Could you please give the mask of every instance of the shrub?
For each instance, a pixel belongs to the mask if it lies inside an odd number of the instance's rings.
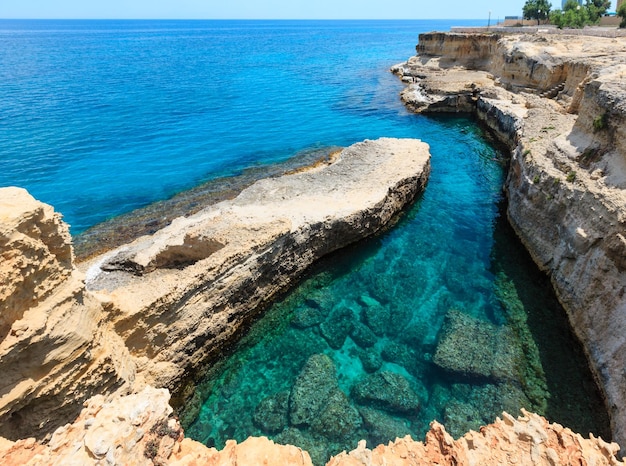
[[[566,178],[566,181],[570,182],[570,183],[574,181],[576,178],[576,172],[572,170],[572,171],[569,172]]]
[[[620,6],[617,11],[617,15],[622,18],[619,28],[626,28],[626,3],[622,3]]]
[[[608,115],[609,114],[605,113],[593,119],[593,126],[594,132],[595,132],[606,129],[606,128],[608,124]]]

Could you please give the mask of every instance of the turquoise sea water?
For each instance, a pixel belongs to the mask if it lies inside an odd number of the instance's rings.
[[[402,123],[408,117],[396,99],[401,86],[387,69],[415,53],[418,32],[449,28],[451,24],[476,24],[471,21],[178,21],[0,21],[0,186],[17,185],[27,188],[35,197],[51,204],[65,216],[75,234],[103,220],[159,200],[213,178],[238,174],[247,167],[282,161],[303,150],[351,144],[363,139],[384,136],[413,136],[413,131]]]
[[[582,432],[609,436],[606,414],[583,357],[545,276],[540,275],[506,224],[501,188],[506,168],[505,156],[492,147],[474,122],[464,117],[427,118],[406,113],[397,96],[403,86],[387,69],[413,54],[418,33],[477,23],[469,21],[0,21],[0,186],[20,185],[64,214],[75,235],[104,220],[219,177],[237,175],[247,168],[272,165],[301,153],[383,136],[420,138],[432,145],[432,176],[424,195],[391,231],[323,260],[299,287],[274,306],[234,351],[212,370],[182,414],[189,436],[220,448],[226,439],[262,435],[308,448],[317,463],[365,437],[370,445],[408,434],[420,439],[433,419],[441,420],[454,436],[492,420],[504,409],[516,414],[523,406]]]

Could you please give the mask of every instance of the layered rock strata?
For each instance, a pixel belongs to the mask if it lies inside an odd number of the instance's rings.
[[[32,439],[21,440],[16,442],[0,441],[0,455],[3,465],[27,465],[32,466],[58,464],[107,465],[238,466],[274,465],[313,466],[309,454],[295,446],[275,444],[266,438],[249,438],[243,442],[228,441],[224,449],[219,451],[185,437],[178,421],[172,414],[167,390],[147,387],[138,394],[108,398],[99,395],[89,400],[75,422],[63,426],[55,431],[48,445],[40,445]],[[453,439],[440,423],[432,422],[424,442],[415,441],[409,436],[369,449],[363,440],[351,453],[344,452],[329,460],[326,466],[365,466],[438,464],[459,466],[507,464],[540,465],[572,465],[576,464],[615,465],[623,464],[617,457],[618,445],[592,436],[588,440],[558,424],[551,424],[538,415],[524,412],[517,418],[505,413],[492,424],[482,427],[479,432],[471,431],[457,440]]]
[[[35,200],[20,188],[0,188],[0,278],[0,369],[3,375],[0,391],[0,434],[13,440],[30,434],[40,438],[77,415],[83,401],[93,395],[136,391],[149,384],[174,390],[183,397],[193,388],[194,377],[210,364],[256,314],[289,288],[314,261],[329,253],[381,230],[424,189],[430,171],[428,146],[417,140],[382,139],[360,143],[343,150],[330,164],[273,179],[261,180],[243,191],[235,200],[221,202],[189,217],[176,219],[169,227],[95,259],[80,272],[74,265],[68,229],[50,207]]]
[[[540,268],[548,273],[575,332],[583,343],[592,369],[604,394],[611,419],[614,438],[622,444],[626,441],[626,379],[624,372],[626,361],[626,169],[626,42],[620,39],[526,35],[456,34],[433,33],[420,35],[417,56],[393,69],[408,85],[401,96],[408,107],[418,112],[448,112],[469,111],[476,114],[512,152],[506,187],[510,222]]]

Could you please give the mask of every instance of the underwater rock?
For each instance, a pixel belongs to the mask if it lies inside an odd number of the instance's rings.
[[[390,335],[401,335],[410,323],[413,316],[413,311],[412,307],[399,305],[392,302],[389,315],[389,321],[387,329],[387,333]]]
[[[327,341],[330,347],[337,350],[342,347],[347,337],[350,333],[352,329],[354,317],[354,312],[350,308],[342,304],[333,308],[333,309],[326,320],[320,325],[320,332]]]
[[[368,442],[371,442],[373,445],[384,444],[397,438],[402,438],[407,435],[411,435],[411,430],[403,421],[395,418],[386,413],[376,409],[365,407],[360,407],[359,412],[363,420],[363,424],[367,429],[368,433]]]
[[[307,306],[303,308],[298,309],[294,314],[291,324],[292,325],[297,328],[302,329],[314,326],[319,324],[324,321],[324,314],[319,308],[315,308]]]
[[[407,379],[402,375],[387,371],[383,372],[367,375],[354,386],[352,391],[352,395],[356,400],[360,404],[372,406],[391,412],[400,413],[413,413],[417,411],[419,407],[419,401],[418,396],[411,387]]]
[[[364,349],[368,348],[372,346],[376,343],[378,339],[376,335],[369,327],[365,325],[360,322],[355,322],[350,333],[352,340],[359,346]]]
[[[380,336],[384,335],[388,327],[390,320],[390,310],[388,306],[384,306],[377,300],[367,295],[361,295],[360,300],[363,305],[363,318],[366,324],[376,335]]]
[[[291,391],[289,402],[289,417],[290,421],[293,426],[306,426],[311,424],[316,418],[325,406],[331,394],[337,387],[336,369],[332,360],[327,356],[323,354],[315,354],[308,359],[297,378]]]
[[[344,438],[350,434],[354,433],[362,423],[361,417],[356,409],[350,402],[345,394],[337,387],[325,401],[325,405],[320,413],[311,423],[311,430],[331,440],[339,438]]]
[[[488,423],[503,411],[510,412],[518,411],[520,407],[528,407],[532,405],[520,387],[510,382],[487,384],[479,387],[465,384],[454,384],[451,393],[446,390],[440,391],[433,396],[439,397],[444,414],[443,421],[451,435],[458,437],[470,430],[477,430],[480,426]]]
[[[417,358],[415,351],[403,344],[392,341],[388,341],[382,348],[381,355],[384,361],[396,363],[408,369]]]
[[[363,366],[363,368],[366,372],[371,373],[375,372],[382,367],[383,361],[378,351],[372,348],[368,348],[367,350],[360,350],[356,353]]]
[[[474,377],[497,380],[520,380],[520,364],[523,360],[523,353],[511,330],[506,327],[500,327],[475,318],[456,310],[451,310],[447,314],[440,332],[439,339],[433,359],[433,363],[439,367],[449,372],[468,377]]]
[[[268,434],[274,434],[282,431],[288,425],[289,403],[289,392],[285,391],[269,396],[262,400],[256,408],[253,418],[255,425]]]

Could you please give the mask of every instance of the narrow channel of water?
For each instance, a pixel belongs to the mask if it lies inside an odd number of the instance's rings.
[[[331,454],[355,447],[359,439],[366,439],[370,447],[408,434],[421,441],[433,418],[443,422],[453,437],[492,421],[504,410],[517,416],[521,407],[546,415],[550,421],[562,423],[587,436],[588,432],[610,438],[607,415],[580,348],[573,336],[547,277],[538,271],[506,222],[502,186],[506,168],[503,156],[491,146],[475,123],[464,117],[443,117],[431,122],[424,139],[431,144],[432,176],[424,194],[395,227],[379,237],[361,243],[321,261],[297,289],[268,311],[231,354],[212,369],[183,414],[188,436],[221,449],[227,439],[245,440],[249,436],[265,435],[280,443],[295,444],[309,451],[316,464],[324,464]]]

